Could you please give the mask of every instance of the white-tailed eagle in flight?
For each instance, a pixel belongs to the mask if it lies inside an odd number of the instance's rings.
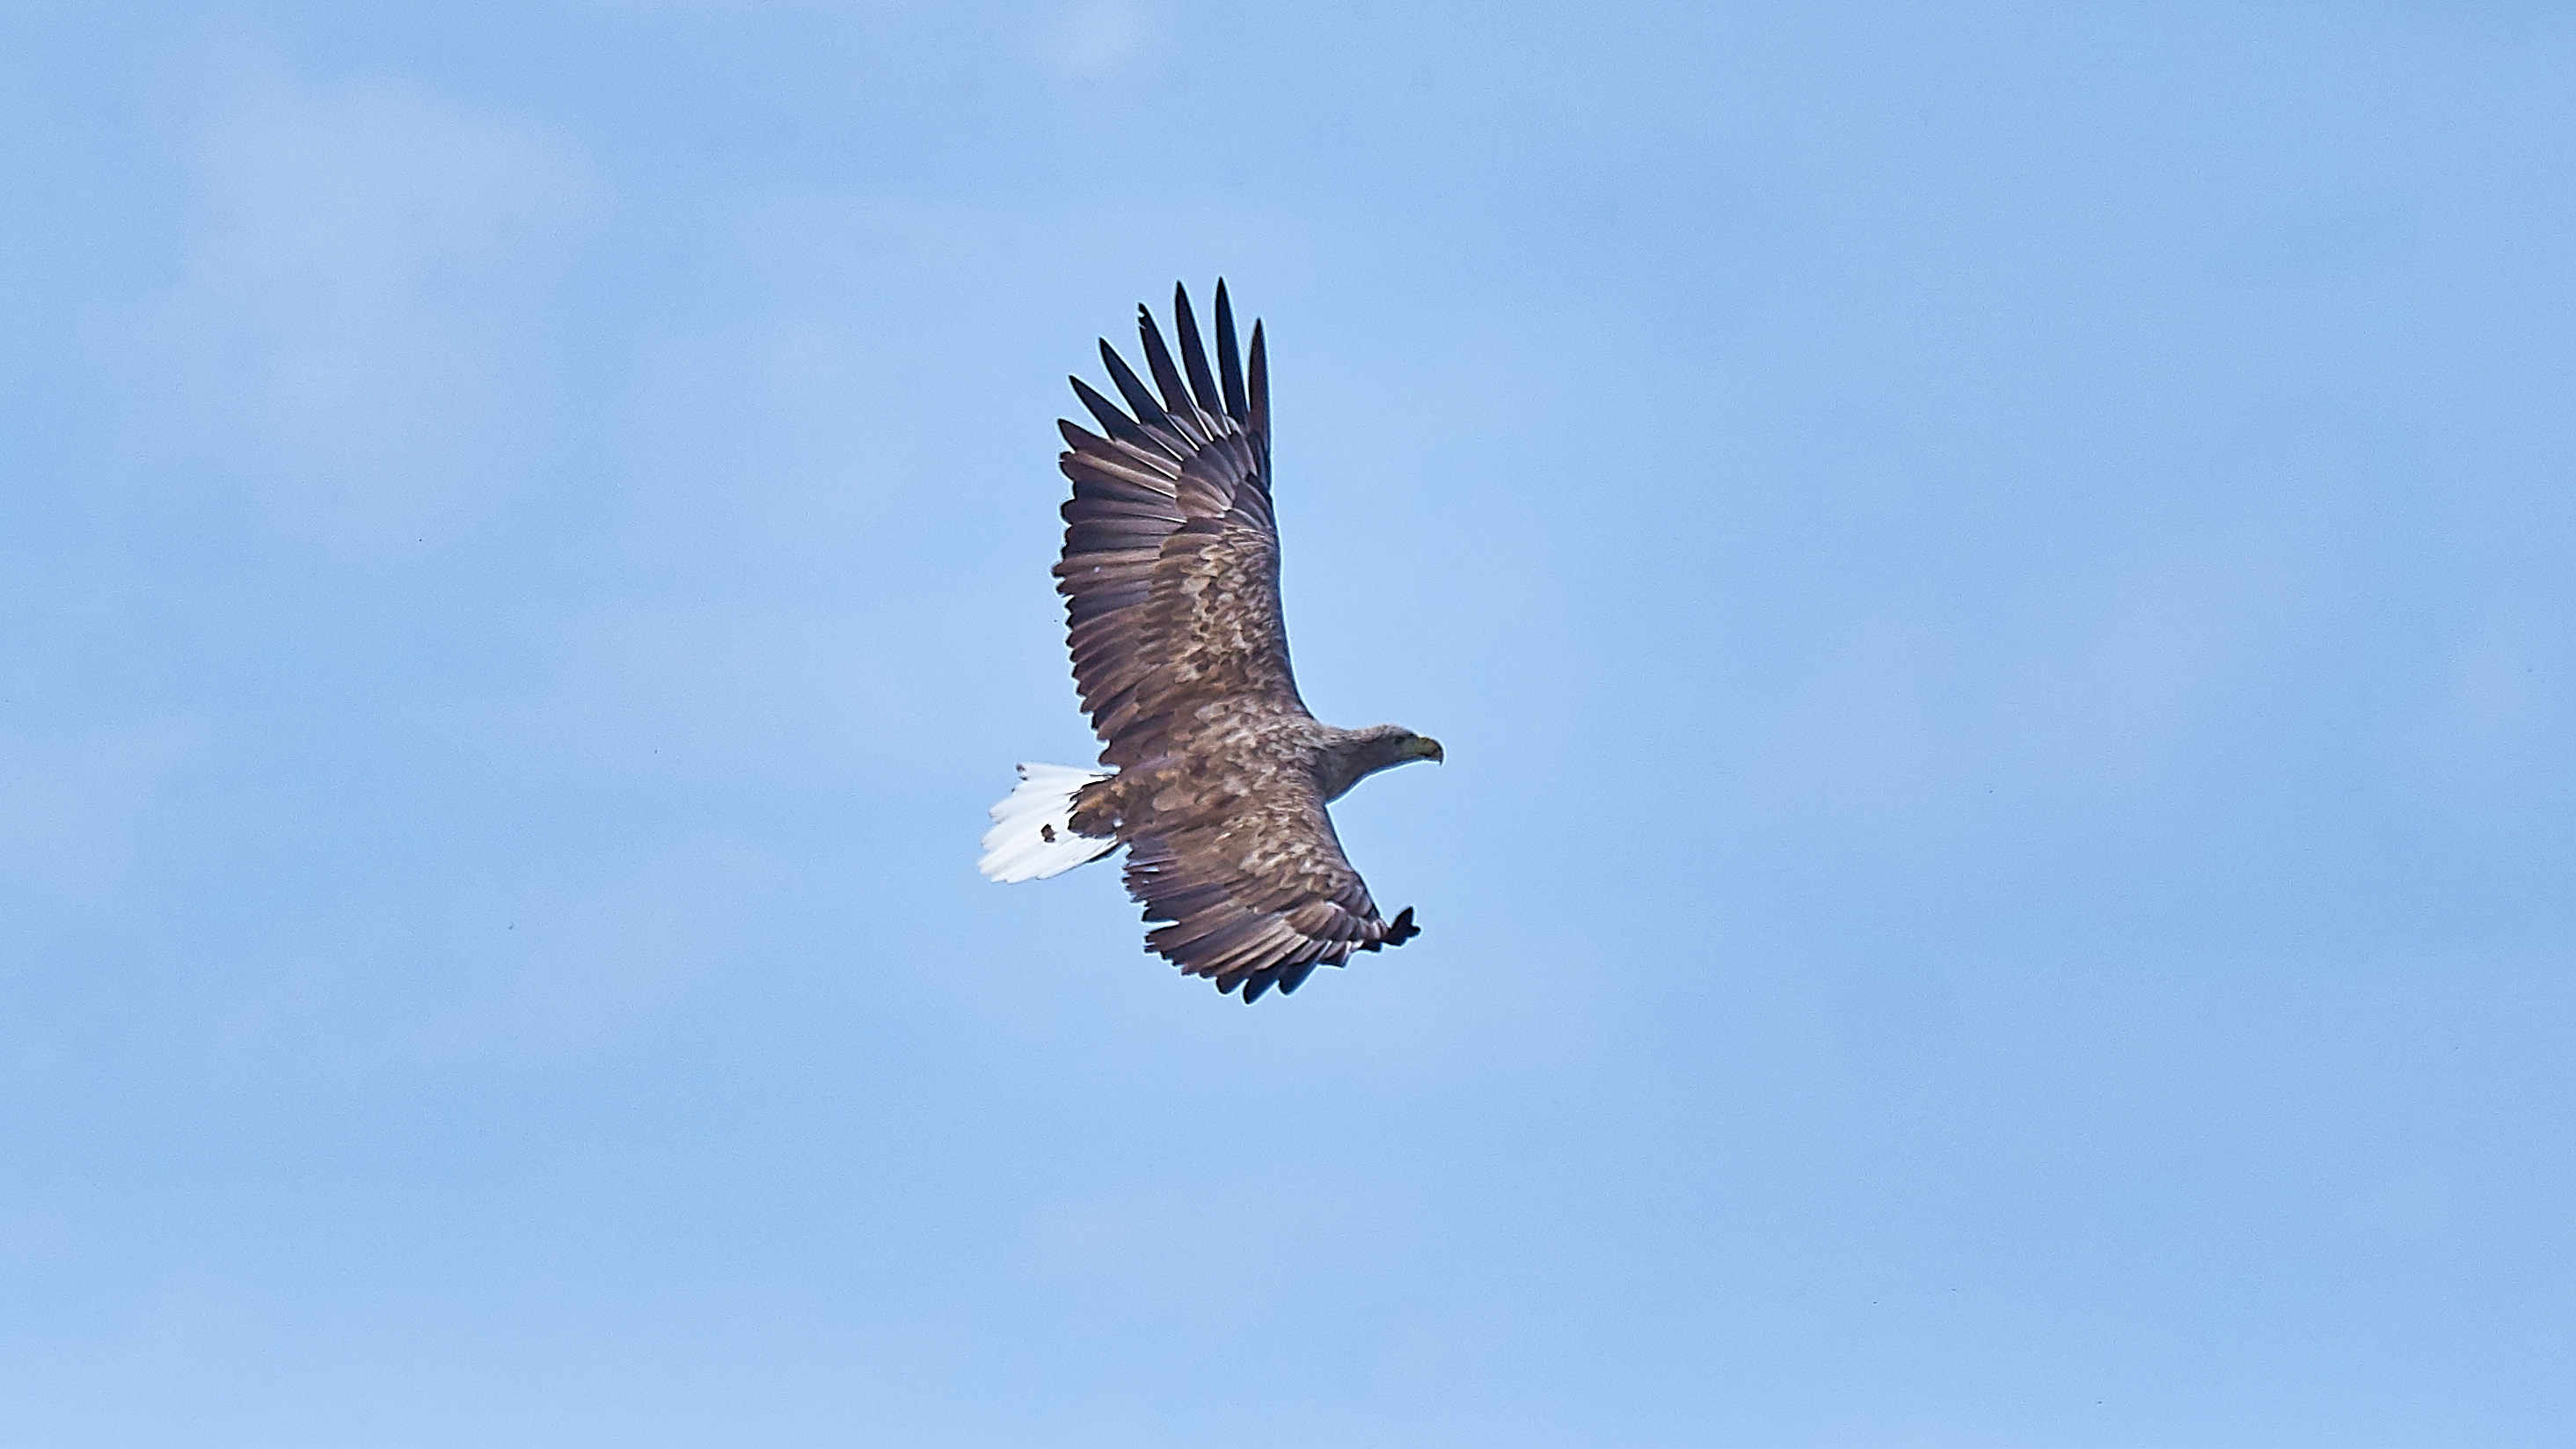
[[[1239,355],[1229,298],[1221,280],[1215,294],[1216,357],[1213,371],[1185,290],[1175,286],[1176,363],[1148,309],[1138,308],[1151,391],[1103,339],[1100,355],[1126,410],[1074,377],[1071,385],[1106,437],[1060,420],[1067,447],[1058,464],[1073,485],[1058,576],[1077,688],[1102,745],[1099,770],[1023,763],[1018,788],[992,808],[980,870],[997,882],[1044,878],[1128,847],[1124,883],[1152,923],[1146,947],[1250,1003],[1272,987],[1292,993],[1316,967],[1405,942],[1418,933],[1411,907],[1385,920],[1336,837],[1326,806],[1368,775],[1411,760],[1444,758],[1439,742],[1392,725],[1350,731],[1321,724],[1308,712],[1294,684],[1281,614],[1264,338],[1256,321],[1246,364]]]

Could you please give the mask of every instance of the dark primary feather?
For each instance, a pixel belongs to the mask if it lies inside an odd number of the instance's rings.
[[[1244,425],[1248,433],[1262,440],[1266,453],[1269,428],[1269,403],[1266,355],[1262,323],[1257,319],[1253,328],[1249,354],[1249,377],[1250,399]]]
[[[1103,339],[1100,343],[1101,355],[1114,383],[1135,419],[1148,435],[1159,434],[1155,442],[1176,457],[1188,457],[1189,444],[1162,406],[1148,391],[1116,351]]]
[[[1175,328],[1181,344],[1184,364],[1198,408],[1212,418],[1226,416],[1220,393],[1211,373],[1196,321],[1185,288],[1176,283],[1174,297]]]
[[[1223,381],[1223,398],[1226,414],[1241,423],[1248,418],[1234,320],[1226,287],[1220,279],[1215,294],[1218,361]]]
[[[1190,396],[1168,349],[1149,311],[1140,304],[1139,311],[1140,339],[1166,414],[1180,427],[1191,442],[1203,444],[1211,435],[1197,423],[1195,402]]]
[[[1266,341],[1255,323],[1247,376],[1237,352],[1230,296],[1221,281],[1216,292],[1217,355],[1213,374],[1185,289],[1174,289],[1179,366],[1148,311],[1139,308],[1139,336],[1152,391],[1104,339],[1102,362],[1126,410],[1075,378],[1074,391],[1103,433],[1060,422],[1067,448],[1059,464],[1073,485],[1059,576],[1077,685],[1115,775],[1078,798],[1073,826],[1087,834],[1113,834],[1129,846],[1127,888],[1145,907],[1151,949],[1251,1001],[1272,988],[1291,993],[1316,968],[1411,937],[1410,911],[1384,921],[1334,833],[1313,762],[1331,732],[1313,720],[1297,694],[1279,610],[1277,536],[1270,498]]]
[[[1111,437],[1138,450],[1151,452],[1166,458],[1178,456],[1160,446],[1142,427],[1076,376],[1069,379],[1080,401]]]

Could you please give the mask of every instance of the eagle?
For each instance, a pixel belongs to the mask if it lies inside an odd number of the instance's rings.
[[[1184,287],[1174,286],[1177,364],[1149,308],[1137,308],[1142,354],[1155,384],[1150,391],[1105,338],[1099,354],[1124,409],[1075,376],[1070,384],[1102,433],[1060,419],[1060,469],[1072,483],[1061,559],[1052,569],[1065,600],[1074,680],[1101,746],[1098,769],[1021,763],[1017,788],[991,809],[979,870],[1002,883],[1049,877],[1127,847],[1124,883],[1150,925],[1145,948],[1250,1003],[1272,989],[1292,994],[1317,967],[1404,943],[1419,933],[1410,906],[1387,920],[1343,850],[1326,807],[1365,777],[1408,761],[1445,759],[1440,742],[1394,724],[1347,730],[1319,723],[1301,700],[1291,669],[1279,589],[1279,544],[1273,507],[1268,373],[1262,324],[1255,320],[1247,360],[1238,351],[1229,294],[1221,279],[1214,293],[1214,369]]]

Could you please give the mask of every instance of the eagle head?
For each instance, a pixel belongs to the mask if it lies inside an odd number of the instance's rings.
[[[1335,732],[1326,747],[1322,764],[1327,800],[1337,799],[1361,778],[1417,759],[1445,760],[1440,742],[1399,726],[1383,725],[1363,730]]]

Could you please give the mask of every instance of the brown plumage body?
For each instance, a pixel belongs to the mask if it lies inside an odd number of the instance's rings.
[[[1299,697],[1291,671],[1278,589],[1279,545],[1271,506],[1266,352],[1260,326],[1252,332],[1248,378],[1238,360],[1230,305],[1222,282],[1216,291],[1217,372],[1210,366],[1186,293],[1175,288],[1175,322],[1183,356],[1177,367],[1149,312],[1139,308],[1140,339],[1157,391],[1149,391],[1104,340],[1100,352],[1125,411],[1076,378],[1073,387],[1106,436],[1065,421],[1060,467],[1074,485],[1058,576],[1077,684],[1112,774],[1073,795],[1070,825],[1080,836],[1130,848],[1125,881],[1152,923],[1148,948],[1250,1001],[1272,987],[1291,992],[1317,967],[1411,939],[1411,909],[1384,919],[1340,846],[1325,807],[1367,774],[1416,758],[1441,759],[1438,743],[1395,726],[1343,731],[1317,722]]]

